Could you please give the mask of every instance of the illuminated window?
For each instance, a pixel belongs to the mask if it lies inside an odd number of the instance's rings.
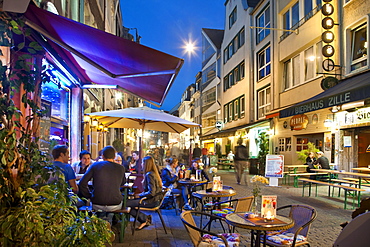
[[[367,38],[367,23],[364,24],[351,31],[351,71],[367,66],[367,45],[368,47]]]
[[[307,80],[311,79],[315,77],[315,60],[314,47],[311,47],[304,52],[305,54],[305,80]]]
[[[266,113],[270,111],[271,101],[271,88],[269,87],[263,89],[258,91],[258,119],[263,118],[265,117]]]

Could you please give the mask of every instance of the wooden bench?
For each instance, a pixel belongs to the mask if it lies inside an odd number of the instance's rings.
[[[328,195],[330,198],[330,191],[331,187],[334,187],[342,189],[345,191],[344,209],[348,208],[347,207],[347,196],[352,193],[353,193],[352,200],[353,200],[352,205],[353,209],[355,206],[355,198],[359,202],[360,192],[367,191],[364,189],[353,187],[337,184],[332,183],[318,180],[314,180],[305,178],[299,178],[298,180],[303,182],[303,185],[302,196],[304,196],[304,190],[306,186],[309,186],[309,196],[311,196],[311,185],[314,184],[316,185],[316,191],[315,195],[317,198],[317,185],[325,185],[328,186]],[[356,204],[358,207],[358,203]]]
[[[131,209],[130,207],[123,208],[119,210],[113,211],[96,211],[92,209],[92,206],[83,206],[78,208],[78,211],[94,214],[98,212],[103,212],[108,213],[119,214],[121,217],[121,223],[119,241],[120,243],[124,243],[123,242],[125,231],[125,229],[129,221],[129,213]]]
[[[298,188],[298,180],[300,177],[301,176],[310,176],[325,175],[329,175],[326,173],[318,173],[320,172],[314,173],[307,173],[304,172],[300,173],[291,173],[287,175],[290,177],[294,177],[294,187]]]

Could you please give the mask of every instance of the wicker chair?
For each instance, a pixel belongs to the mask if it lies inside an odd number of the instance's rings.
[[[293,227],[283,232],[286,232],[294,234],[293,240],[291,244],[279,244],[275,242],[268,240],[268,237],[266,240],[267,245],[272,246],[283,247],[292,246],[290,247],[306,245],[310,246],[308,241],[308,237],[309,229],[311,224],[315,219],[317,215],[316,211],[314,208],[307,205],[287,205],[277,209],[280,215],[286,215],[293,219],[295,223]],[[297,241],[298,234],[304,237],[303,241]]]
[[[219,238],[220,243],[222,241],[224,246],[228,247],[229,245],[227,240],[226,239],[225,235],[215,233],[208,230],[204,230],[202,226],[200,225],[197,226],[196,221],[193,216],[197,215],[209,217],[213,219],[218,219],[222,222],[221,223],[225,221],[223,218],[213,215],[208,214],[203,212],[191,211],[184,211],[181,215],[181,219],[188,233],[191,240],[195,247],[202,246],[204,246],[203,238],[204,234],[206,234]],[[235,235],[239,236],[239,233]]]

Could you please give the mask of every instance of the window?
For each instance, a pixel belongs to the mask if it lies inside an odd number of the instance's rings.
[[[242,96],[239,101],[240,101],[240,102],[239,106],[240,104],[239,110],[240,108],[240,118],[243,118],[245,114],[245,98],[246,97]]]
[[[292,72],[293,74],[293,86],[300,84],[300,55],[297,55],[297,56],[293,58],[292,66],[293,66]]]
[[[245,33],[244,26],[232,40],[226,48],[225,47],[224,54],[224,63],[226,63],[237,51],[240,48],[244,45],[245,41]]]
[[[322,56],[321,52],[322,48],[322,42],[320,41],[315,45],[308,48],[308,49],[294,57],[295,58],[290,59],[284,63],[284,72],[283,76],[284,86],[284,90],[300,84],[312,79],[318,76],[322,71]],[[304,72],[304,77],[301,77],[301,71],[305,71]],[[304,66],[303,70],[301,70],[301,66]]]
[[[366,23],[353,30],[351,32],[351,71],[367,66],[367,25]]]
[[[229,103],[229,119],[227,120],[231,121],[234,120],[234,113],[233,102]]]
[[[258,91],[258,119],[265,117],[266,113],[270,111],[271,99],[270,91],[270,87],[267,87],[263,89]]]
[[[283,77],[284,83],[284,89],[288,89],[292,87],[292,71],[291,60],[289,60],[284,63],[284,73]]]
[[[244,113],[245,105],[244,107],[245,102],[245,98],[246,97],[242,96],[231,101],[224,105],[224,119],[225,123],[233,121],[244,117]]]
[[[226,90],[234,85],[244,78],[244,61],[238,65],[224,77],[224,91],[226,91]]]
[[[239,109],[239,99],[236,99],[234,102],[234,120],[237,120],[239,117],[240,112]]]
[[[228,104],[227,104],[225,105],[224,106],[224,123],[227,123],[228,122],[228,118],[229,110],[228,112],[229,107],[228,109]]]
[[[323,71],[322,66],[323,59],[322,58],[322,43],[321,41],[316,44],[316,75],[317,75]]]
[[[299,19],[299,2],[298,2],[292,6],[284,15],[283,13],[283,28],[288,30],[291,29],[295,29],[298,27]],[[288,33],[290,33],[289,31]]]
[[[279,138],[279,152],[287,152],[291,151],[291,138]]]
[[[300,151],[308,149],[308,145],[307,147],[308,142],[308,138],[297,138],[297,140],[296,151]]]
[[[270,28],[270,7],[268,6],[257,18],[257,23],[258,27],[263,27],[265,28],[257,29],[257,43],[260,43],[264,38],[270,34],[270,29],[263,29],[266,28]]]
[[[258,68],[258,80],[260,80],[265,77],[271,73],[271,59],[270,50],[270,46],[259,52],[257,56],[258,62],[257,60]]]
[[[232,12],[229,16],[229,29],[231,28],[236,21],[237,19],[237,7],[235,7]]]
[[[314,51],[314,47],[311,47],[305,51],[305,80],[307,80],[311,79],[315,77],[315,60]]]

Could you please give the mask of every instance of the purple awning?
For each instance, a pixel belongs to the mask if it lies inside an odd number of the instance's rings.
[[[30,4],[25,14],[26,19],[26,24],[43,35],[46,39],[49,45],[55,50],[68,66],[80,79],[84,85],[93,83],[107,85],[117,85],[130,93],[147,100],[162,104],[169,89],[183,64],[183,60],[151,48],[139,44],[74,21],[39,8]]]

